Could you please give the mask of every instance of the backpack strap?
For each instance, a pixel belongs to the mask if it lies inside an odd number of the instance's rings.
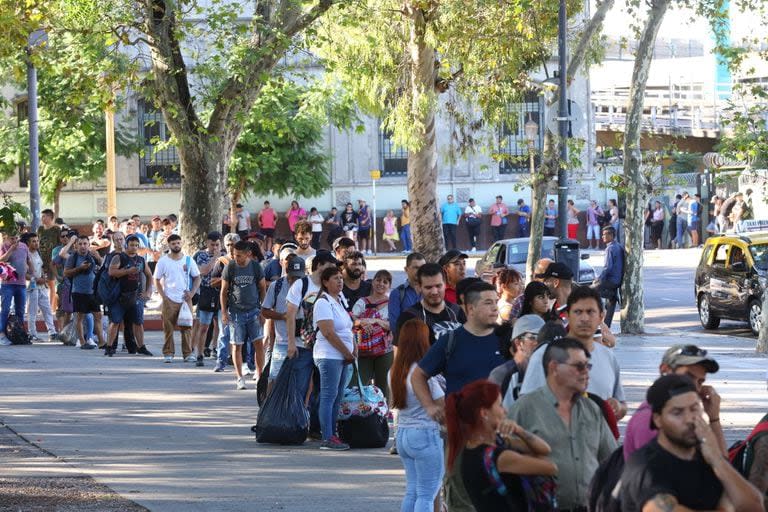
[[[301,300],[303,301],[308,289],[309,283],[309,276],[305,276],[301,278],[302,280],[302,285]]]
[[[275,283],[274,294],[274,300],[272,308],[270,308],[274,310],[276,307],[278,296],[282,288],[284,281],[288,278],[284,277],[280,277]]]
[[[456,346],[457,340],[456,342],[455,328],[447,332],[448,338],[445,351],[446,357],[446,364],[451,358]]]
[[[402,312],[403,309],[403,304],[406,293],[407,283],[402,283],[397,287],[399,296],[400,304],[400,308]]]

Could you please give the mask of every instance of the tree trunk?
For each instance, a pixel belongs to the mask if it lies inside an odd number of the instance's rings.
[[[642,157],[640,145],[641,125],[645,91],[653,55],[653,50],[657,34],[671,0],[652,0],[650,11],[638,47],[635,59],[625,127],[624,148],[624,164],[623,168],[626,191],[625,275],[623,283],[623,300],[624,306],[621,316],[621,325],[622,333],[639,334],[644,330],[643,250],[644,208],[649,192],[647,181],[642,171]]]
[[[545,220],[546,194],[547,186],[550,181],[557,173],[557,155],[551,158],[551,137],[545,136],[545,150],[541,157],[542,165],[531,176],[532,200],[530,226],[530,238],[526,263],[526,274],[524,278],[532,281],[534,277],[534,270],[536,263],[541,257],[542,240]],[[555,168],[547,167],[554,162]]]
[[[53,201],[55,216],[60,217],[61,215],[61,202],[60,202],[62,190],[67,183],[63,181],[58,181],[56,185],[54,190]]]
[[[232,153],[226,149],[231,145],[218,144],[208,144],[198,138],[189,138],[181,140],[177,147],[181,165],[181,179],[180,232],[185,252],[191,254],[202,247],[209,232],[220,228],[225,193],[226,171]]]
[[[425,255],[427,261],[436,262],[444,251],[444,242],[440,219],[438,214],[437,191],[438,170],[437,165],[437,150],[435,126],[435,95],[434,86],[436,79],[435,50],[426,43],[425,38],[427,21],[424,11],[408,2],[406,10],[410,20],[410,37],[408,47],[413,118],[421,130],[422,142],[419,149],[409,153],[407,168],[409,197],[412,204],[411,227],[415,250]]]

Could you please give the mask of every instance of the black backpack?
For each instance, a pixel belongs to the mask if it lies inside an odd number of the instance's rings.
[[[621,512],[621,500],[620,495],[621,483],[621,479],[625,463],[623,452],[623,445],[620,445],[611,455],[600,464],[591,481],[588,490],[588,509],[592,512]]]
[[[16,315],[13,314],[9,315],[6,327],[6,335],[13,345],[27,345],[32,343],[31,338],[25,329],[21,320]],[[34,319],[29,320],[34,322]]]

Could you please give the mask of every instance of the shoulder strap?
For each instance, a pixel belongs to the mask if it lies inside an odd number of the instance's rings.
[[[406,293],[407,283],[402,283],[397,287],[399,296],[401,311],[402,309],[405,296]]]
[[[272,309],[274,310],[276,307],[278,296],[279,295],[283,285],[283,283],[286,278],[285,277],[281,277],[275,282],[274,295],[273,300],[274,298]]]
[[[301,278],[302,280],[302,285],[301,300],[303,301],[308,289],[309,283],[309,276],[305,276]]]
[[[191,258],[188,254],[186,257],[185,255],[186,275],[187,279],[186,286],[188,290],[191,290],[191,285],[190,281],[191,277],[191,266],[190,262]]]
[[[446,364],[451,358],[456,346],[456,340],[455,329],[451,329],[453,330],[448,331],[448,341],[447,339],[445,354],[446,352]]]

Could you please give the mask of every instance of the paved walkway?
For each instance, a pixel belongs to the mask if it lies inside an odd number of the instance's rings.
[[[0,347],[0,388],[0,420],[29,441],[59,458],[57,464],[45,464],[44,477],[86,475],[151,511],[327,511],[350,510],[397,511],[404,487],[401,461],[384,450],[357,450],[341,453],[320,452],[315,441],[298,448],[257,445],[249,429],[256,419],[255,390],[235,391],[233,373],[214,374],[210,365],[201,370],[188,363],[163,364],[159,357],[150,358],[118,354],[115,358],[104,358],[101,353],[45,343],[23,347]],[[662,351],[672,343],[694,342],[712,351],[724,368],[712,381],[724,398],[722,420],[730,441],[741,437],[768,409],[766,381],[767,358],[754,354],[754,340],[748,339],[678,333],[622,338],[617,349],[631,410],[641,402],[645,389],[656,375]],[[0,450],[0,488],[4,477],[29,476],[39,464],[19,451]],[[148,345],[157,355],[161,344],[160,333],[149,333]],[[15,505],[11,510],[34,510]],[[10,465],[9,453],[16,453]]]

